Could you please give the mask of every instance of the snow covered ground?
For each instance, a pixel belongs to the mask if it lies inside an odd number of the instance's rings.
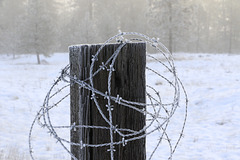
[[[189,102],[187,123],[184,133],[184,137],[181,141],[173,157],[176,160],[240,160],[240,154],[240,81],[240,55],[216,54],[193,54],[179,53],[174,55],[178,75],[182,81],[187,91]],[[31,124],[47,93],[53,82],[60,73],[61,69],[68,64],[68,53],[58,53],[48,58],[42,57],[44,60],[42,65],[36,65],[36,56],[28,55],[22,55],[13,60],[11,56],[4,55],[0,55],[0,159],[14,159],[11,157],[18,157],[15,159],[29,159],[28,146],[28,135]],[[42,128],[36,126],[33,135],[33,144],[34,154],[38,160],[51,160],[70,159],[68,155],[61,148],[51,136]],[[69,106],[56,109],[53,119],[57,122],[64,125],[69,123]],[[168,148],[160,147],[152,160],[167,159],[167,153]],[[158,79],[153,77],[150,81],[156,86],[160,84]],[[68,139],[69,134],[67,130],[62,132],[62,136]],[[184,112],[184,108],[180,108],[176,115],[181,116]],[[148,155],[152,148],[149,144],[147,148]],[[158,137],[154,135],[148,139],[150,141]],[[178,127],[176,122],[176,128]]]

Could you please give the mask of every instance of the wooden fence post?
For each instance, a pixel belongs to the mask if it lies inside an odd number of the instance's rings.
[[[112,96],[120,96],[126,100],[145,103],[146,99],[145,78],[146,54],[146,43],[127,43],[121,50],[114,65],[115,70],[112,75],[111,88]],[[75,83],[71,83],[70,92],[71,120],[71,125],[80,125],[109,126],[100,115],[91,97],[92,93],[88,90],[80,87]],[[89,78],[89,74],[92,57],[102,45],[79,45],[69,47],[70,55],[70,75],[82,80]],[[119,128],[125,128],[135,130],[139,130],[144,127],[146,118],[144,114],[120,105],[112,101],[114,108],[112,112],[113,124]],[[78,143],[95,144],[110,143],[110,135],[109,130],[103,129],[76,128],[71,130],[71,142]],[[145,139],[141,139],[129,142],[125,146],[121,145],[115,145],[114,160],[145,160],[146,156]],[[71,151],[78,160],[111,160],[110,152],[108,152],[109,146],[95,148],[87,147],[82,148],[79,146],[71,145]],[[109,71],[106,69],[99,72],[93,79],[94,87],[98,90],[104,93],[108,90],[108,77]],[[100,53],[98,57],[98,61],[95,62],[94,69],[95,72],[102,63],[107,61],[114,52],[119,46],[121,44],[107,44]],[[108,112],[106,106],[107,100],[99,95],[96,95],[101,108],[108,119]],[[115,133],[113,134],[114,141],[121,141],[122,137]],[[91,82],[87,81],[85,82],[89,83]]]

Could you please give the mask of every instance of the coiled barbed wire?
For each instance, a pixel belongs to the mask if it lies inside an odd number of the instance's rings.
[[[64,143],[79,146],[82,148],[87,147],[98,147],[109,146],[109,149],[111,160],[114,160],[114,145],[121,145],[125,146],[128,142],[144,138],[155,132],[158,132],[160,137],[156,146],[150,155],[148,159],[151,160],[158,147],[159,147],[163,140],[166,140],[169,146],[170,152],[169,159],[171,159],[182,137],[186,122],[188,101],[187,94],[183,85],[176,72],[172,55],[166,47],[155,38],[151,38],[143,34],[134,32],[122,32],[110,38],[105,42],[101,46],[92,58],[92,62],[90,68],[90,77],[84,80],[80,80],[70,75],[70,64],[63,68],[60,75],[51,87],[44,100],[42,107],[38,112],[30,128],[29,137],[29,150],[31,158],[34,160],[31,136],[36,122],[43,128],[47,128],[49,132],[74,160],[78,160],[69,150]],[[146,57],[160,64],[173,77],[171,80],[166,76],[159,72],[147,66],[146,65],[146,70],[153,74],[167,83],[175,91],[172,95],[172,101],[167,103],[163,102],[163,97],[155,88],[148,84],[146,86],[148,90],[146,94],[148,102],[146,103],[133,102],[122,99],[120,95],[117,95],[117,97],[111,96],[111,81],[114,63],[119,53],[125,44],[130,42],[145,42],[152,47],[163,56],[164,60],[160,60],[148,53],[147,53]],[[67,126],[56,126],[52,125],[51,117],[49,111],[60,104],[65,99],[71,94],[69,92],[56,101],[53,105],[49,105],[51,100],[62,91],[70,87],[70,81],[79,85],[79,87],[84,88],[91,91],[92,93],[91,99],[95,102],[96,107],[103,118],[109,126],[100,126],[78,125],[74,124]],[[135,110],[145,115],[146,115],[148,123],[143,128],[138,131],[131,130],[126,128],[119,128],[112,123],[112,110],[111,106],[112,101],[118,104]],[[69,140],[60,137],[56,131],[57,127],[59,129],[64,128],[68,128],[71,130],[78,128],[82,128],[105,129],[110,131],[110,142],[102,144],[88,144],[81,141],[78,143],[74,143]],[[184,117],[179,135],[174,146],[171,142],[166,128],[170,125],[170,120],[180,106],[180,102],[182,99],[185,110]],[[102,49],[108,44],[114,41],[114,40],[121,44],[107,61],[100,66],[98,70],[94,72],[93,69],[94,63],[98,60],[98,56]],[[95,89],[93,83],[93,77],[101,71],[107,69],[109,70],[108,81],[108,90],[104,93]],[[107,99],[107,109],[109,114],[109,118],[106,117],[100,107],[97,100],[96,95],[101,96]],[[113,140],[113,133],[119,134],[123,139],[115,143]],[[61,82],[67,83],[55,92],[56,87]],[[146,109],[140,109],[135,106],[146,106]],[[126,36],[136,36],[127,40]],[[124,134],[124,130],[128,132],[128,134]],[[181,99],[181,94],[183,94],[183,98]],[[150,94],[151,91],[155,94]],[[91,83],[87,83],[88,80]]]

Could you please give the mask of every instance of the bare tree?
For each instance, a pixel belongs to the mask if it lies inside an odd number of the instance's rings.
[[[174,52],[174,47],[176,51],[176,45],[183,40],[179,39],[180,37],[183,38],[188,36],[188,30],[191,23],[191,19],[187,16],[191,15],[192,9],[191,11],[191,7],[188,3],[190,2],[183,0],[150,0],[149,3],[148,20],[149,18],[149,27],[150,33],[156,35],[160,35],[160,39],[166,44],[170,52]]]
[[[37,61],[39,65],[40,63],[40,54],[47,56],[54,50],[54,48],[56,41],[56,30],[57,26],[55,21],[57,16],[56,9],[54,5],[54,1],[42,0],[29,0],[28,3],[28,11],[26,17],[25,25],[25,29],[22,33],[22,40],[24,44],[24,46],[27,52],[31,53],[35,53],[37,56]]]
[[[0,40],[1,52],[8,53],[12,54],[14,59],[17,53],[21,52],[21,38],[19,33],[20,33],[23,26],[22,27],[22,23],[24,12],[23,2],[22,1],[8,0],[6,1],[1,1],[0,4],[0,13],[1,11],[0,18]]]

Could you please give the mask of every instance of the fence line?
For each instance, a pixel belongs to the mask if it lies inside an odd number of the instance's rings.
[[[158,132],[160,137],[156,146],[148,159],[151,160],[158,147],[159,147],[163,140],[167,140],[170,150],[169,160],[171,159],[182,137],[187,117],[187,109],[188,101],[187,94],[181,81],[177,75],[172,55],[168,50],[158,39],[149,37],[143,34],[132,32],[120,32],[120,33],[108,39],[100,48],[92,58],[89,78],[84,80],[80,80],[70,75],[70,67],[69,63],[65,68],[62,69],[61,73],[48,92],[41,107],[32,123],[29,134],[29,149],[32,160],[34,159],[32,142],[31,138],[33,129],[37,121],[42,128],[47,128],[49,132],[74,160],[78,160],[69,150],[64,143],[79,146],[82,148],[89,147],[98,147],[109,146],[109,151],[111,156],[111,160],[113,160],[114,146],[119,145],[125,146],[128,142],[143,138],[150,135],[155,132]],[[164,95],[160,95],[160,92],[150,85],[146,85],[147,88],[155,94],[146,93],[148,103],[142,103],[129,101],[124,99],[119,94],[115,97],[110,95],[111,87],[111,78],[114,71],[114,64],[117,57],[123,46],[130,42],[145,42],[150,46],[154,48],[157,52],[161,53],[165,60],[165,63],[159,60],[150,54],[147,54],[147,57],[155,61],[165,68],[174,79],[171,79],[155,70],[147,66],[146,70],[154,74],[160,79],[166,82],[174,91],[172,103],[164,103],[163,100]],[[70,93],[68,93],[62,97],[55,103],[53,105],[49,105],[53,97],[55,97],[64,90],[69,88],[72,82],[79,85],[79,87],[86,89],[92,92],[92,99],[95,103],[101,115],[108,124],[110,126],[98,126],[78,125],[74,124],[67,126],[54,126],[51,121],[49,111],[60,104],[65,99],[69,97]],[[107,107],[110,117],[113,109],[112,103],[120,104],[121,106],[130,108],[139,112],[147,116],[148,124],[141,129],[137,131],[126,128],[121,128],[113,125],[111,120],[104,115],[98,103],[97,96],[101,96],[108,100]],[[66,139],[59,137],[55,129],[66,128],[70,130],[74,130],[77,128],[105,129],[120,135],[122,140],[115,142],[111,139],[110,143],[98,144],[90,144],[81,142],[79,143],[73,143]],[[167,129],[170,123],[170,120],[182,103],[183,103],[185,109],[184,118],[178,139],[174,145],[172,143],[167,132]],[[107,61],[102,63],[96,71],[92,70],[96,61],[98,61],[98,56],[103,48],[108,44],[113,42],[114,40],[121,44]],[[108,85],[108,90],[104,93],[94,88],[93,81],[94,76],[104,70],[109,70]],[[67,83],[63,87],[54,92],[60,82]],[[140,109],[136,106],[145,106],[147,109]],[[183,98],[180,97],[183,93]]]

